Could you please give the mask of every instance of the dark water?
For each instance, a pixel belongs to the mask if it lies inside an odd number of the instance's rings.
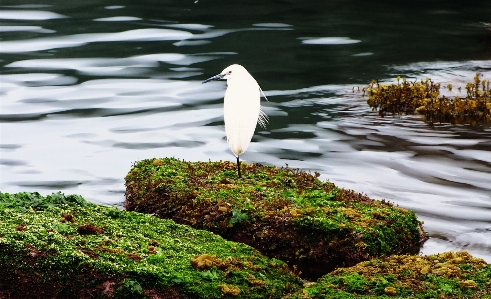
[[[451,250],[466,250],[491,262],[491,127],[443,124],[430,127],[417,116],[379,117],[369,109],[360,94],[351,92],[354,86],[362,86],[374,79],[393,82],[397,74],[410,79],[431,77],[435,81],[462,87],[480,70],[486,79],[491,79],[491,1],[406,1],[215,1],[96,1],[59,1],[37,2],[3,0],[0,4],[0,176],[0,189],[5,192],[28,191],[78,193],[92,201],[110,205],[120,205],[124,199],[124,177],[134,161],[146,158],[170,156],[191,160],[234,160],[224,138],[222,106],[225,83],[218,82],[201,85],[202,81],[234,63],[241,63],[253,74],[270,100],[262,104],[270,119],[268,130],[258,130],[248,151],[243,156],[244,161],[284,165],[320,172],[323,178],[377,198],[384,198],[416,211],[432,237],[422,249],[423,254]],[[459,95],[458,88],[443,91],[449,95]]]

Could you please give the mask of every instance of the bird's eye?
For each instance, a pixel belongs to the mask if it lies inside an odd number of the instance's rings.
[[[229,71],[228,74],[230,75],[232,72],[233,71]]]

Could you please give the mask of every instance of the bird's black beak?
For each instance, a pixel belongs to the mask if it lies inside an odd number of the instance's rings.
[[[226,74],[218,74],[203,81],[202,84],[205,83],[210,82],[208,81],[218,80],[222,79]]]

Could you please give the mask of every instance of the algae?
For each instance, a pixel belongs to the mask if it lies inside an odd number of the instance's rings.
[[[149,213],[197,228],[211,231],[231,240],[249,244],[267,256],[282,260],[302,273],[303,277],[316,278],[339,266],[349,266],[374,257],[398,253],[424,240],[424,234],[414,212],[400,208],[388,202],[371,199],[365,195],[337,187],[328,181],[320,182],[318,173],[312,174],[296,169],[242,163],[243,179],[238,179],[234,163],[228,162],[189,162],[171,158],[144,160],[136,163],[126,177],[126,199],[125,206],[128,210]]]
[[[93,204],[76,195],[51,194],[45,197],[35,193],[0,194],[0,297],[5,298],[221,298],[229,296],[236,298],[278,298],[297,290],[302,286],[300,279],[293,274],[285,263],[264,257],[256,250],[246,245],[228,241],[207,231],[197,230],[149,215],[125,211]],[[214,258],[212,264],[204,268],[193,267],[193,259],[204,254]]]
[[[491,121],[491,92],[489,80],[481,80],[482,73],[476,73],[473,82],[468,82],[465,87],[466,95],[462,96],[449,97],[440,95],[441,84],[435,82],[429,78],[423,80],[411,82],[403,78],[397,77],[397,84],[382,84],[377,81],[373,81],[363,89],[363,95],[367,94],[368,98],[367,103],[372,109],[377,110],[380,116],[384,116],[388,114],[411,114],[418,113],[424,116],[426,121],[430,123],[440,122],[463,123],[477,124]],[[447,88],[451,91],[455,87],[449,84],[443,88]],[[457,89],[461,92],[461,87]]]

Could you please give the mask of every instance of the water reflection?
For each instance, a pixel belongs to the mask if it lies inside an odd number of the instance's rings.
[[[47,20],[54,19],[67,18],[67,16],[48,11],[32,10],[0,10],[0,19],[13,20],[28,20],[32,21]]]
[[[303,38],[299,38],[302,39],[302,44],[319,45],[339,45],[352,44],[362,42],[359,40],[354,40],[347,37],[331,37],[313,38],[309,38],[305,37]]]
[[[400,75],[412,80],[430,77],[439,82],[455,85],[453,91],[442,89],[447,96],[456,96],[478,69],[491,80],[491,56],[476,44],[489,35],[489,20],[471,20],[461,13],[465,8],[443,10],[432,7],[422,14],[413,13],[415,23],[422,18],[430,23],[422,28],[408,24],[391,14],[367,14],[363,4],[337,3],[340,16],[331,13],[330,3],[280,5],[276,2],[261,10],[240,10],[233,4],[211,7],[170,4],[163,8],[141,4],[115,6],[105,1],[79,11],[59,4],[51,6],[20,5],[0,11],[1,52],[0,87],[1,102],[0,187],[6,192],[28,191],[78,193],[95,202],[118,205],[124,200],[124,177],[133,162],[147,158],[168,156],[191,160],[232,160],[223,131],[222,100],[226,83],[216,81],[202,86],[201,81],[237,61],[247,66],[261,84],[271,102],[262,102],[270,119],[268,130],[258,130],[249,149],[243,156],[245,161],[295,167],[321,172],[322,178],[377,198],[384,198],[416,211],[433,238],[423,248],[424,253],[466,249],[491,261],[491,128],[444,124],[429,127],[419,116],[400,116],[380,118],[370,110],[355,87],[377,78],[388,83]],[[241,18],[225,19],[216,17],[231,11],[240,12]],[[490,16],[491,8],[482,7],[472,15]],[[373,17],[390,21],[387,26],[374,25]],[[429,15],[446,20],[445,26],[425,18]],[[424,30],[428,35],[412,33]]]
[[[46,33],[52,33],[56,32],[54,30],[46,29],[42,27],[38,26],[0,26],[0,32],[16,32],[23,31],[27,32]]]
[[[94,19],[94,21],[111,22],[123,22],[134,21],[138,21],[142,20],[141,18],[128,16],[118,16],[114,17],[100,18]]]
[[[11,41],[4,41],[0,42],[0,53],[10,53],[31,52],[70,47],[75,47],[82,46],[89,43],[100,42],[140,41],[154,41],[177,40],[187,39],[193,37],[192,33],[184,31],[168,29],[151,28],[147,29],[137,29],[113,33],[87,33],[68,36],[38,38],[29,40]]]

